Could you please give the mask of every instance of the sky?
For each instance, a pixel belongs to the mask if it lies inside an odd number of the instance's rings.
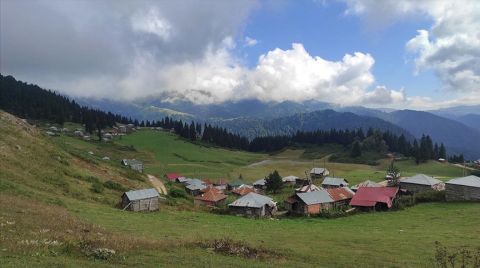
[[[423,110],[461,105],[480,104],[480,0],[405,0],[401,1],[379,0],[306,0],[302,1],[270,0],[260,1],[180,0],[176,1],[118,0],[0,0],[0,73],[75,97],[103,98],[121,101],[131,101],[154,98],[166,101],[184,100],[205,104],[252,99],[270,102],[318,100],[346,106],[361,105],[369,107],[406,108]]]

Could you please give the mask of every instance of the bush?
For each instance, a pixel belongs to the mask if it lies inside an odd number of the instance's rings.
[[[187,198],[187,195],[185,191],[179,189],[173,188],[171,189],[170,190],[170,196],[174,197],[175,198]]]
[[[120,184],[116,182],[110,181],[111,180],[104,182],[103,185],[106,188],[118,191],[124,192],[128,190],[127,188]]]
[[[316,216],[320,217],[330,219],[338,218],[347,216],[349,214],[343,210],[333,209],[328,209],[330,210],[325,210],[321,212],[321,213]]]
[[[394,209],[404,209],[404,208],[412,206],[416,204],[415,199],[416,198],[412,195],[403,195],[396,199],[396,201],[393,206]]]
[[[104,189],[104,188],[103,184],[102,184],[98,182],[96,182],[92,183],[92,185],[91,190],[96,193],[103,193]]]

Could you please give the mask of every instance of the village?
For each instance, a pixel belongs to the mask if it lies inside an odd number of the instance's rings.
[[[163,177],[164,182],[157,180],[163,186],[163,182],[172,184],[178,189],[182,189],[193,198],[193,207],[202,207],[215,210],[222,210],[234,215],[257,218],[284,216],[323,216],[340,215],[344,216],[358,212],[367,212],[386,211],[409,205],[413,205],[415,196],[423,195],[423,199],[430,201],[444,200],[448,202],[459,201],[480,201],[480,178],[473,175],[455,178],[449,180],[445,182],[424,174],[418,174],[408,177],[402,177],[400,171],[393,169],[385,171],[385,180],[377,182],[368,179],[355,185],[350,185],[347,178],[330,176],[330,171],[324,167],[314,167],[310,170],[306,170],[305,175],[301,177],[292,175],[282,177],[275,171],[264,178],[248,183],[241,178],[230,181],[224,178],[213,179],[207,178],[203,179],[186,177],[177,172],[166,173]],[[167,192],[158,187],[127,191],[121,197],[121,209],[128,211],[159,211],[166,198]],[[112,140],[138,131],[143,128],[129,124],[116,127],[100,132],[102,142],[112,142]],[[76,137],[85,141],[90,141],[91,137],[80,129],[71,132],[66,128],[58,128],[54,126],[47,126],[46,135],[53,136],[64,134]],[[142,161],[137,159],[122,159],[120,165],[140,173],[144,173],[144,165]],[[288,197],[280,201],[276,200],[268,195],[280,189],[290,189]],[[173,134],[173,130],[165,130],[160,127],[151,128],[154,131],[167,131]],[[102,160],[110,160],[109,156],[104,156]],[[443,163],[446,159],[437,159]]]
[[[438,179],[422,174],[409,177],[401,177],[396,181],[389,173],[387,179],[381,182],[375,182],[368,180],[350,187],[347,179],[330,177],[328,169],[322,168],[312,168],[307,179],[289,175],[280,179],[284,187],[291,187],[293,190],[290,196],[284,201],[283,208],[290,215],[301,215],[312,216],[333,211],[341,211],[347,213],[351,213],[355,211],[383,211],[391,209],[405,196],[414,196],[422,193],[437,192],[444,192],[446,201],[480,201],[480,178],[474,175],[452,179],[444,183]],[[224,178],[213,181],[209,179],[187,178],[177,173],[168,173],[164,176],[166,180],[183,186],[186,192],[194,197],[194,206],[203,206],[212,208],[225,206],[231,214],[249,217],[272,217],[281,214],[278,204],[270,197],[266,195],[268,187],[268,179],[261,179],[249,185],[241,181],[228,182]],[[122,197],[122,209],[134,211],[152,211],[159,210],[161,202],[159,202],[160,195],[156,189],[150,188],[125,192]],[[227,204],[224,203],[230,195],[237,198],[234,202]],[[315,185],[318,180],[319,186]]]

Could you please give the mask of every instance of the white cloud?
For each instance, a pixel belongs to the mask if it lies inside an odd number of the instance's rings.
[[[430,29],[420,29],[415,37],[406,43],[406,48],[408,52],[413,54],[417,73],[427,69],[432,69],[442,82],[444,89],[461,93],[480,94],[480,1],[474,0],[427,0],[423,1],[407,0],[400,1],[346,0],[348,7],[346,13],[360,15],[365,18],[368,25],[384,25],[395,20],[404,19],[410,16],[426,16],[432,19],[433,23]]]
[[[256,45],[257,43],[258,45],[258,40],[252,38],[247,36],[248,37],[245,37],[244,43],[246,44],[243,44],[247,47],[251,47]]]
[[[148,33],[153,34],[165,41],[169,40],[172,33],[172,27],[169,21],[168,21],[160,15],[158,9],[154,8],[150,8],[150,9],[146,11],[139,12],[133,15],[131,19],[132,28],[136,31]]]

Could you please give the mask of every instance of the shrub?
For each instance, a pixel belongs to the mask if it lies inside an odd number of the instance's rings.
[[[106,188],[118,191],[120,191],[124,192],[128,190],[127,188],[120,184],[116,182],[110,181],[111,180],[104,182],[103,185]]]
[[[104,188],[103,184],[102,184],[98,182],[96,182],[92,183],[92,185],[91,190],[96,193],[103,193],[104,189]]]
[[[187,195],[185,191],[179,189],[173,188],[171,189],[170,190],[170,196],[174,197],[175,198],[187,198]]]
[[[415,197],[412,195],[403,195],[396,199],[396,201],[394,204],[394,209],[402,209],[415,205]]]

